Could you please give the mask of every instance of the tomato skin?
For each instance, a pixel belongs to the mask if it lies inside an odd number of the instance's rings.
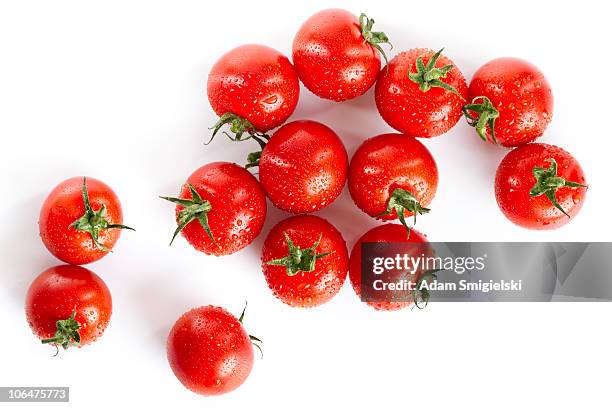
[[[99,242],[110,250],[105,252],[97,247],[89,233],[70,228],[71,224],[85,214],[85,207],[82,196],[83,177],[75,177],[63,181],[52,190],[45,200],[40,211],[39,220],[39,232],[44,245],[54,256],[64,262],[75,265],[91,263],[107,255],[119,239],[121,229],[105,229],[99,232]],[[111,224],[122,224],[123,220],[121,205],[117,196],[109,186],[96,179],[87,177],[87,188],[92,209],[97,212],[104,204],[107,211],[106,220]]]
[[[579,211],[583,204],[586,193],[586,188],[559,187],[556,191],[556,196],[559,203],[571,218],[566,216],[552,204],[548,198],[543,195],[531,197],[529,193],[536,181],[533,175],[533,166],[549,168],[550,164],[545,160],[552,157],[557,163],[558,177],[582,184],[586,184],[584,173],[580,165],[569,153],[557,146],[540,143],[531,143],[513,149],[505,156],[498,167],[495,179],[495,195],[499,206],[504,215],[515,224],[525,228],[539,230],[559,228],[569,222]]]
[[[217,395],[229,392],[237,388],[246,380],[250,373],[253,365],[253,347],[247,333],[239,320],[223,308],[212,306],[205,306],[190,310],[181,316],[172,327],[167,340],[167,357],[172,370],[179,381],[187,388],[196,393],[207,396]]]
[[[421,91],[418,84],[412,81],[408,76],[408,72],[416,72],[416,61],[419,56],[423,56],[423,61],[426,65],[434,51],[427,49],[418,48],[399,53],[389,63],[387,68],[382,69],[379,75],[375,90],[375,98],[377,107],[383,119],[392,127],[400,132],[410,136],[429,138],[441,135],[451,129],[462,116],[462,109],[464,102],[461,98],[449,91],[435,86],[426,92]],[[454,65],[453,69],[449,71],[446,77],[441,80],[456,89],[459,94],[467,99],[467,83],[462,73],[450,59],[441,54],[434,67],[440,67],[450,64]]]
[[[354,245],[350,255],[349,266],[349,276],[351,284],[358,297],[361,297],[362,268],[362,261],[361,256],[362,252],[361,243],[389,242],[404,243],[427,243],[425,236],[412,228],[409,238],[407,235],[406,230],[402,225],[389,223],[371,229],[361,236]],[[381,311],[392,311],[401,309],[413,304],[413,300],[407,301],[391,301],[365,302],[374,309]],[[416,281],[421,274],[415,274],[412,281]],[[420,246],[415,246],[415,250],[423,248]],[[389,256],[395,255],[390,253]]]
[[[351,99],[363,94],[374,84],[380,70],[380,58],[378,53],[363,37],[358,19],[354,14],[342,9],[327,9],[314,14],[304,22],[295,36],[293,44],[293,61],[299,77],[307,88],[319,97],[339,102]]]
[[[316,211],[328,205],[338,197],[344,187],[348,170],[348,159],[346,151],[339,137],[329,127],[314,121],[295,121],[286,124],[277,130],[263,150],[259,163],[259,178],[265,192],[275,206],[290,213],[306,213]]]
[[[386,210],[391,194],[395,188],[401,188],[413,194],[422,206],[426,207],[434,197],[438,183],[438,170],[434,159],[428,149],[415,138],[400,134],[382,134],[366,140],[359,147],[351,160],[348,181],[349,191],[355,203],[362,211],[375,218]],[[387,220],[398,218],[394,209],[391,213],[380,218]],[[405,216],[409,217],[412,213],[405,211]]]
[[[263,246],[262,265],[263,272],[268,285],[276,297],[285,303],[293,307],[315,307],[327,302],[336,295],[344,283],[348,270],[348,253],[346,244],[341,234],[331,223],[320,217],[309,215],[298,215],[286,219],[280,222],[270,231]],[[288,276],[284,266],[266,265],[267,262],[288,256],[289,250],[284,233],[290,237],[294,245],[303,249],[312,247],[322,233],[322,238],[316,250],[317,255],[328,252],[334,252],[315,261],[315,269],[309,272],[301,271],[292,276]]]
[[[27,321],[34,334],[41,339],[53,338],[56,331],[56,321],[69,318],[76,308],[75,320],[80,324],[79,332],[81,339],[80,346],[89,344],[97,340],[101,336],[108,325],[112,312],[112,300],[110,292],[103,280],[97,275],[89,270],[79,266],[69,265],[62,265],[47,269],[35,278],[28,289],[25,306]]]
[[[210,255],[220,256],[235,253],[250,244],[260,233],[264,223],[267,209],[265,195],[260,185],[252,174],[243,168],[233,163],[223,162],[212,162],[201,167],[191,174],[181,190],[179,198],[192,199],[188,185],[192,185],[204,200],[208,200],[213,208],[208,214],[208,222],[215,241],[211,240],[197,219],[189,223],[182,231],[183,237],[197,250]],[[184,207],[178,204],[175,211],[177,217]]]
[[[233,49],[222,56],[213,66],[208,76],[207,91],[210,105],[218,116],[230,112],[246,119],[260,132],[265,132],[279,126],[286,121],[295,109],[299,98],[299,81],[296,73],[291,63],[287,57],[272,48],[263,45],[247,44]]]
[[[497,141],[503,146],[514,147],[530,142],[541,136],[552,119],[554,100],[551,88],[547,80],[539,69],[530,63],[521,59],[504,57],[492,60],[478,69],[471,81],[468,94],[470,101],[479,96],[486,96],[499,112],[499,116],[496,120],[494,128]],[[488,140],[492,142],[489,129],[487,129]]]

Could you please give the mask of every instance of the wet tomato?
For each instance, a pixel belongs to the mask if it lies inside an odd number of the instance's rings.
[[[433,253],[425,236],[413,229],[408,237],[404,226],[397,224],[385,224],[367,231],[355,244],[350,254],[349,277],[355,293],[361,298],[362,294],[362,286],[363,272],[373,274],[373,271],[362,271],[362,243],[412,243],[416,245],[406,248],[406,253],[410,256],[419,256],[423,253],[428,256]],[[365,302],[376,310],[389,311],[402,309],[414,303],[414,293],[399,291],[395,292],[386,291],[378,293],[376,300]],[[403,278],[406,273],[402,270],[384,272],[388,281],[398,281]],[[427,271],[420,269],[412,274],[410,280],[416,283]],[[396,257],[397,251],[389,247],[389,253],[385,256]],[[370,275],[365,282],[372,280]]]
[[[512,222],[522,227],[532,229],[553,229],[564,225],[579,212],[584,202],[586,191],[586,185],[585,176],[579,163],[566,151],[556,146],[539,143],[532,143],[515,148],[506,155],[498,167],[495,179],[495,195],[499,206],[504,215]]]
[[[342,191],[347,177],[348,163],[347,153],[339,137],[329,127],[314,121],[293,121],[278,129],[266,144],[259,158],[259,179],[267,195],[275,206],[283,210],[294,213],[306,213],[319,210],[334,201]]]
[[[59,259],[67,263],[78,265],[90,263],[103,257],[113,248],[119,238],[121,229],[132,229],[122,225],[122,211],[120,202],[116,195],[110,187],[102,182],[93,178],[75,177],[64,181],[54,188],[46,198],[41,209],[39,219],[39,230],[42,241],[48,250]]]
[[[208,98],[213,110],[221,118],[215,126],[215,133],[225,124],[231,124],[231,131],[240,139],[244,133],[266,132],[284,123],[294,111],[299,98],[299,79],[289,59],[278,51],[263,45],[250,44],[238,47],[223,55],[214,65],[209,73],[207,87]]]
[[[392,127],[408,136],[429,138],[441,135],[451,129],[462,116],[462,108],[467,96],[467,86],[464,76],[451,60],[441,54],[442,49],[436,53],[427,49],[414,49],[400,53],[389,62],[387,69],[381,70],[376,86],[375,99],[379,112],[384,120]]]
[[[108,325],[112,311],[112,299],[108,288],[102,279],[94,273],[80,266],[63,265],[50,268],[41,273],[31,284],[27,293],[25,305],[27,320],[34,334],[40,338],[44,344],[50,344],[62,347],[66,349],[70,346],[80,346],[92,343],[101,336]]]
[[[262,259],[262,268],[268,285],[276,297],[288,305],[296,307],[312,307],[320,305],[328,301],[337,294],[345,281],[348,269],[348,254],[345,241],[339,231],[332,225],[322,218],[310,215],[299,215],[281,221],[271,230],[264,243]]]
[[[414,216],[416,222],[416,214],[422,214],[430,211],[426,207],[434,197],[438,183],[438,173],[436,163],[427,148],[415,138],[400,134],[384,134],[366,140],[356,151],[350,163],[348,181],[349,190],[355,204],[368,215],[386,220],[399,218],[403,225],[408,228],[405,217]]]
[[[336,101],[349,100],[365,93],[374,83],[380,70],[380,61],[379,52],[384,56],[380,43],[390,43],[385,33],[372,31],[374,21],[363,14],[358,18],[350,12],[340,9],[326,9],[315,14],[305,21],[294,38],[293,47],[293,61],[299,77],[307,88],[319,97]]]
[[[256,179],[245,169],[235,164],[226,162],[214,162],[202,166],[189,176],[178,197],[160,197],[176,204],[176,218],[178,226],[174,233],[171,243],[180,232],[195,249],[207,254],[219,256],[234,253],[249,245],[261,231],[266,215],[266,204],[265,195]]]
[[[487,63],[477,70],[469,86],[469,97],[470,103],[464,107],[464,112],[469,124],[475,128],[482,139],[498,143],[503,146],[510,147],[518,146],[532,141],[541,136],[552,119],[553,109],[553,97],[550,85],[540,70],[529,62],[515,58],[498,58]]]
[[[244,383],[251,371],[253,364],[253,341],[260,341],[247,334],[242,324],[243,315],[238,319],[221,307],[206,306],[193,309],[185,313],[176,321],[169,334],[167,341],[167,357],[172,370],[179,381],[187,388],[196,393],[209,396],[230,392]]]

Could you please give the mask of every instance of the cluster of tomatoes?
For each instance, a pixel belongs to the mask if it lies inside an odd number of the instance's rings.
[[[248,44],[229,51],[216,62],[208,76],[208,98],[219,119],[213,130],[213,139],[221,131],[234,141],[255,140],[258,150],[248,155],[245,166],[227,162],[212,162],[191,173],[177,197],[161,197],[175,204],[177,226],[172,241],[180,233],[196,250],[215,256],[230,255],[248,246],[261,231],[266,217],[266,197],[278,208],[295,215],[274,225],[263,243],[262,272],[274,296],[292,307],[315,307],[336,296],[348,276],[357,295],[361,290],[361,244],[369,242],[426,242],[424,236],[410,227],[410,218],[427,213],[437,190],[438,174],[435,158],[417,138],[432,138],[448,132],[463,116],[484,141],[513,148],[500,164],[495,180],[495,193],[502,212],[515,224],[532,229],[556,228],[566,223],[581,208],[586,189],[584,174],[575,159],[560,147],[532,142],[541,136],[552,118],[553,98],[547,79],[533,64],[514,58],[498,58],[480,67],[469,84],[454,63],[439,51],[418,48],[403,52],[388,61],[382,47],[390,41],[384,33],[373,31],[374,21],[363,14],[359,18],[344,10],[332,9],[316,13],[301,26],[293,42],[293,61],[270,47]],[[96,179],[72,178],[58,185],[45,201],[40,216],[40,234],[48,250],[67,264],[44,271],[31,285],[26,302],[27,318],[34,332],[43,342],[64,347],[88,344],[100,336],[108,324],[112,307],[110,292],[99,276],[79,266],[102,258],[114,245],[124,227],[119,200],[109,187]],[[169,335],[167,345],[168,361],[177,378],[192,391],[209,396],[237,388],[249,375],[253,362],[253,345],[259,346],[259,339],[245,332],[241,319],[216,306],[193,308],[178,319]],[[308,119],[285,123],[298,104],[301,82],[317,96],[339,102],[355,98],[375,86],[375,103],[382,118],[399,133],[378,135],[363,142],[350,161],[340,137],[326,125]],[[401,224],[387,223],[366,232],[357,242],[349,256],[342,234],[328,220],[309,214],[325,207],[338,197],[347,182],[352,199],[363,212],[382,220],[398,219]],[[396,310],[412,304],[405,300],[367,303],[378,310]],[[258,181],[247,169],[258,166]],[[381,56],[387,63],[381,70]]]

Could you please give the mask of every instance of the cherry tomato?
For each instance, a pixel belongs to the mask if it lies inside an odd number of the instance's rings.
[[[242,324],[243,315],[238,319],[222,308],[213,306],[205,306],[190,310],[181,316],[172,327],[167,340],[167,357],[172,370],[179,381],[187,388],[196,393],[208,396],[226,393],[235,389],[245,382],[251,371],[253,364],[253,347],[251,340],[255,341],[259,340],[247,334]]]
[[[350,163],[348,181],[349,190],[355,204],[368,215],[386,220],[399,218],[402,223],[407,228],[405,217],[414,216],[429,212],[427,206],[434,197],[438,183],[438,173],[436,164],[431,154],[425,146],[413,137],[399,134],[383,134],[366,140],[356,151]]]
[[[354,98],[366,92],[374,83],[380,70],[380,61],[379,52],[385,56],[380,44],[390,42],[384,33],[371,31],[374,21],[363,14],[358,18],[350,12],[340,9],[327,9],[319,12],[310,17],[300,28],[294,39],[293,46],[293,61],[299,77],[307,88],[319,97],[336,101],[342,101]]]
[[[361,297],[362,289],[362,243],[408,243],[427,244],[427,239],[420,233],[413,229],[408,237],[405,229],[402,225],[389,223],[374,228],[366,232],[355,244],[350,254],[349,273],[349,277],[353,288],[357,296]],[[380,301],[369,301],[365,303],[377,310],[385,311],[398,310],[406,307],[414,303],[412,297],[406,298],[405,294],[386,291],[380,295],[381,297]],[[419,251],[424,250],[427,255],[431,254],[433,250],[427,245],[416,245],[409,250],[409,255],[417,256]],[[425,271],[419,270],[411,276],[411,281],[416,283]],[[389,274],[395,274],[390,276],[390,280],[398,280],[403,271],[385,273]],[[395,256],[395,252],[389,250],[389,256]],[[367,273],[374,273],[370,271]]]
[[[340,139],[329,127],[314,121],[293,121],[278,129],[265,146],[259,159],[259,179],[267,195],[276,207],[292,213],[306,213],[316,211],[328,205],[338,197],[345,184],[348,167],[347,153]]]
[[[532,143],[515,148],[506,155],[498,167],[495,179],[495,194],[500,209],[509,220],[522,227],[532,229],[554,229],[566,224],[573,217],[578,213],[584,201],[586,192],[586,183],[583,171],[578,162],[566,151],[556,146],[540,143]]]
[[[102,335],[108,325],[112,311],[112,299],[108,288],[102,279],[94,273],[80,266],[63,265],[50,268],[41,273],[31,284],[27,293],[25,305],[27,320],[34,334],[40,338],[44,344],[49,344],[61,346],[65,349],[71,346],[82,346],[93,342]]]
[[[552,119],[553,109],[553,96],[549,83],[538,68],[526,61],[515,58],[499,58],[491,61],[482,66],[475,74],[469,86],[469,103],[463,109],[469,124],[475,128],[482,139],[498,143],[503,146],[510,147],[518,146],[532,141],[541,136]]]
[[[64,262],[77,265],[90,263],[103,257],[113,248],[119,238],[121,229],[133,229],[122,225],[122,211],[120,202],[116,195],[109,186],[100,181],[93,178],[75,177],[64,181],[54,188],[45,200],[41,209],[39,219],[39,230],[42,241],[48,250],[56,257]]]
[[[285,303],[294,307],[312,307],[320,305],[328,301],[337,294],[345,281],[348,269],[348,254],[345,241],[339,231],[332,225],[322,218],[310,215],[298,215],[281,221],[271,230],[264,243],[262,261],[262,268],[268,285],[276,297]]]
[[[256,179],[245,169],[235,164],[226,162],[215,162],[204,165],[191,174],[182,188],[179,197],[160,197],[176,204],[176,218],[178,226],[174,233],[171,243],[180,232],[196,250],[218,256],[235,253],[250,244],[261,231],[266,215],[266,202],[264,193]]]
[[[467,96],[467,86],[464,76],[451,60],[441,54],[442,49],[436,53],[427,49],[413,49],[399,54],[390,61],[386,69],[381,70],[375,89],[375,98],[379,112],[384,120],[392,127],[408,136],[429,138],[443,134],[452,128],[462,116],[462,108]]]
[[[229,124],[239,140],[244,133],[266,132],[284,123],[294,111],[299,98],[299,79],[289,59],[279,52],[269,47],[261,45],[250,44],[238,47],[223,55],[214,65],[209,73],[207,88],[209,102],[220,119],[215,126],[215,134],[225,124]]]

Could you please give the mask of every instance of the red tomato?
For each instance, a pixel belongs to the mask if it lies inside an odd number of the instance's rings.
[[[469,86],[469,100],[472,102],[464,107],[464,112],[470,125],[474,126],[482,139],[498,143],[507,147],[518,146],[532,141],[541,136],[552,119],[553,109],[553,96],[549,83],[538,68],[526,61],[515,58],[498,58],[483,65],[475,74]]]
[[[245,330],[241,321],[222,308],[213,306],[205,306],[190,310],[181,316],[172,327],[167,340],[167,357],[174,374],[183,385],[193,392],[207,396],[227,393],[237,388],[246,380],[250,373],[253,365],[253,347],[250,337]]]
[[[348,165],[347,153],[339,137],[329,127],[314,121],[294,121],[283,126],[275,132],[263,150],[259,162],[259,178],[263,188],[274,205],[283,210],[294,213],[306,213],[316,211],[328,205],[338,197],[342,190],[346,180]]]
[[[119,238],[121,229],[133,229],[122,225],[122,212],[120,202],[111,188],[102,182],[93,178],[76,177],[64,181],[54,188],[45,200],[41,209],[39,219],[39,227],[40,235],[44,244],[53,255],[64,262],[77,265],[90,263],[103,257],[113,248]]]
[[[284,123],[294,111],[299,98],[299,81],[296,73],[288,58],[270,47],[250,44],[238,47],[223,55],[215,64],[209,73],[207,86],[208,98],[213,110],[222,118],[215,126],[215,134],[223,124],[232,124],[231,129],[239,140],[244,132],[251,134],[268,131]]]
[[[215,162],[204,165],[191,174],[182,188],[179,197],[160,197],[176,204],[176,218],[178,226],[171,241],[181,232],[187,241],[197,250],[207,254],[219,256],[235,253],[250,244],[261,231],[266,215],[266,202],[264,193],[256,179],[245,169],[235,164],[226,162]]]
[[[427,239],[420,233],[413,229],[408,237],[405,229],[402,225],[389,223],[379,226],[372,229],[365,233],[355,244],[350,254],[349,275],[350,281],[357,296],[361,297],[362,269],[362,243],[428,243]],[[389,293],[385,292],[381,297],[381,301],[374,302],[374,301],[367,302],[367,304],[377,310],[387,311],[394,310],[398,310],[406,307],[413,303],[412,299],[407,300],[400,294],[396,297]],[[414,274],[411,278],[412,282],[417,282],[425,270]],[[416,252],[424,248],[422,245],[415,245],[414,250],[414,256],[418,255]],[[431,249],[427,244],[427,255]],[[396,255],[390,251],[389,256]],[[398,276],[391,278],[399,278],[399,274]]]
[[[262,268],[268,285],[276,297],[285,303],[294,307],[312,307],[320,305],[328,301],[337,294],[345,281],[348,269],[348,254],[345,241],[339,231],[327,221],[319,217],[308,215],[298,215],[281,221],[271,230],[264,243],[262,259]]]
[[[34,334],[40,338],[44,344],[52,344],[66,349],[70,346],[82,346],[93,342],[102,335],[108,325],[112,311],[112,299],[108,288],[102,279],[94,273],[82,267],[69,265],[63,265],[50,268],[41,273],[31,284],[27,293],[25,305],[27,320]]]
[[[450,59],[440,54],[441,50],[437,53],[427,49],[414,49],[400,53],[389,62],[388,69],[381,70],[376,86],[375,98],[379,112],[384,120],[392,127],[408,136],[429,138],[443,134],[452,128],[462,116],[462,109],[467,93],[467,85],[463,75]]]
[[[427,206],[434,197],[438,182],[438,173],[436,164],[432,156],[425,146],[413,137],[399,134],[384,134],[366,140],[356,151],[350,163],[348,182],[350,194],[357,206],[368,215],[386,220],[399,218],[402,223],[408,228],[404,218],[412,215],[421,214],[429,212]]]
[[[374,21],[363,14],[358,18],[346,10],[338,9],[327,9],[319,12],[310,17],[300,28],[294,39],[293,46],[293,61],[299,77],[306,87],[319,97],[336,101],[344,101],[363,94],[374,84],[380,70],[380,59],[378,52],[385,56],[379,43],[389,43],[387,36],[381,32],[372,32]]]
[[[556,146],[539,143],[532,143],[515,148],[506,155],[498,167],[495,180],[495,194],[500,209],[509,220],[520,226],[531,229],[554,229],[566,224],[574,216],[579,212],[585,198],[586,190],[586,183],[583,171],[578,162],[566,151]]]

